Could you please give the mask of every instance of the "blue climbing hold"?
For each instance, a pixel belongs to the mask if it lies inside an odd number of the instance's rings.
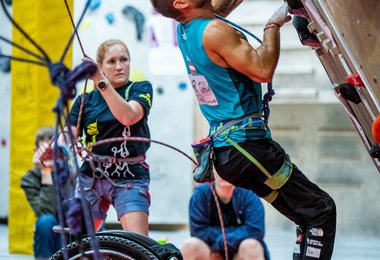
[[[10,71],[11,67],[11,65],[10,58],[2,56],[3,55],[1,49],[0,50],[0,70],[5,73]]]
[[[89,7],[88,8],[93,11],[94,10],[95,10],[100,7],[101,3],[101,0],[91,0],[89,4]]]
[[[122,12],[127,18],[132,20],[135,23],[137,38],[141,42],[144,29],[145,21],[145,17],[142,12],[139,11],[139,10],[132,6],[125,6],[122,11]]]
[[[185,90],[187,88],[187,84],[185,82],[181,82],[178,84],[178,88],[181,90]]]
[[[114,22],[115,18],[113,14],[112,13],[108,13],[105,17],[108,23],[108,24],[112,25]]]

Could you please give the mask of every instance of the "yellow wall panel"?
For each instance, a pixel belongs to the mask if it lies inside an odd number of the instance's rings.
[[[31,209],[20,186],[20,181],[25,172],[32,167],[32,160],[34,144],[34,135],[37,129],[46,125],[53,125],[55,121],[55,116],[52,111],[59,93],[58,88],[51,84],[48,69],[42,66],[12,61],[11,107],[11,119],[10,180],[9,239],[9,253],[33,254],[32,244],[33,240],[33,230],[35,218]],[[63,50],[72,31],[71,23],[63,0],[59,1],[33,0],[18,0],[13,2],[13,12],[14,18],[19,24],[46,52],[53,62],[57,62]],[[13,41],[28,49],[39,52],[13,27]],[[13,47],[12,54],[17,57],[34,58]],[[72,54],[69,50],[65,60],[66,66],[71,67]],[[72,11],[73,0],[68,0],[69,5]]]

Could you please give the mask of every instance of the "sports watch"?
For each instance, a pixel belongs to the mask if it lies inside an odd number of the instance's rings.
[[[97,88],[101,91],[103,91],[107,89],[109,82],[108,80],[100,80],[97,84]]]

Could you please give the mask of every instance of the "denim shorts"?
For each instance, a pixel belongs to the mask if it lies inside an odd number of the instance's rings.
[[[109,180],[102,178],[94,178],[83,174],[82,173],[78,179],[75,191],[75,197],[81,197],[79,186],[79,181],[81,182],[84,195],[87,200],[90,204],[92,216],[94,219],[105,220],[110,205],[113,205],[117,213],[118,219],[125,214],[134,211],[149,213],[150,200],[149,187],[150,180],[116,179],[111,180],[119,186],[114,186]]]

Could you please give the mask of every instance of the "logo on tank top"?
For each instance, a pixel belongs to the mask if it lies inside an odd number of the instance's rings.
[[[187,63],[189,70],[190,74],[188,75],[194,92],[198,100],[198,103],[201,104],[205,105],[214,106],[218,105],[217,99],[216,98],[204,75],[200,74],[196,69],[194,64],[191,61],[189,57],[187,57]]]
[[[197,75],[189,74],[189,78],[194,92],[198,100],[199,104],[207,105],[210,106],[214,106],[218,105],[217,99],[216,98],[206,79],[203,75]]]

